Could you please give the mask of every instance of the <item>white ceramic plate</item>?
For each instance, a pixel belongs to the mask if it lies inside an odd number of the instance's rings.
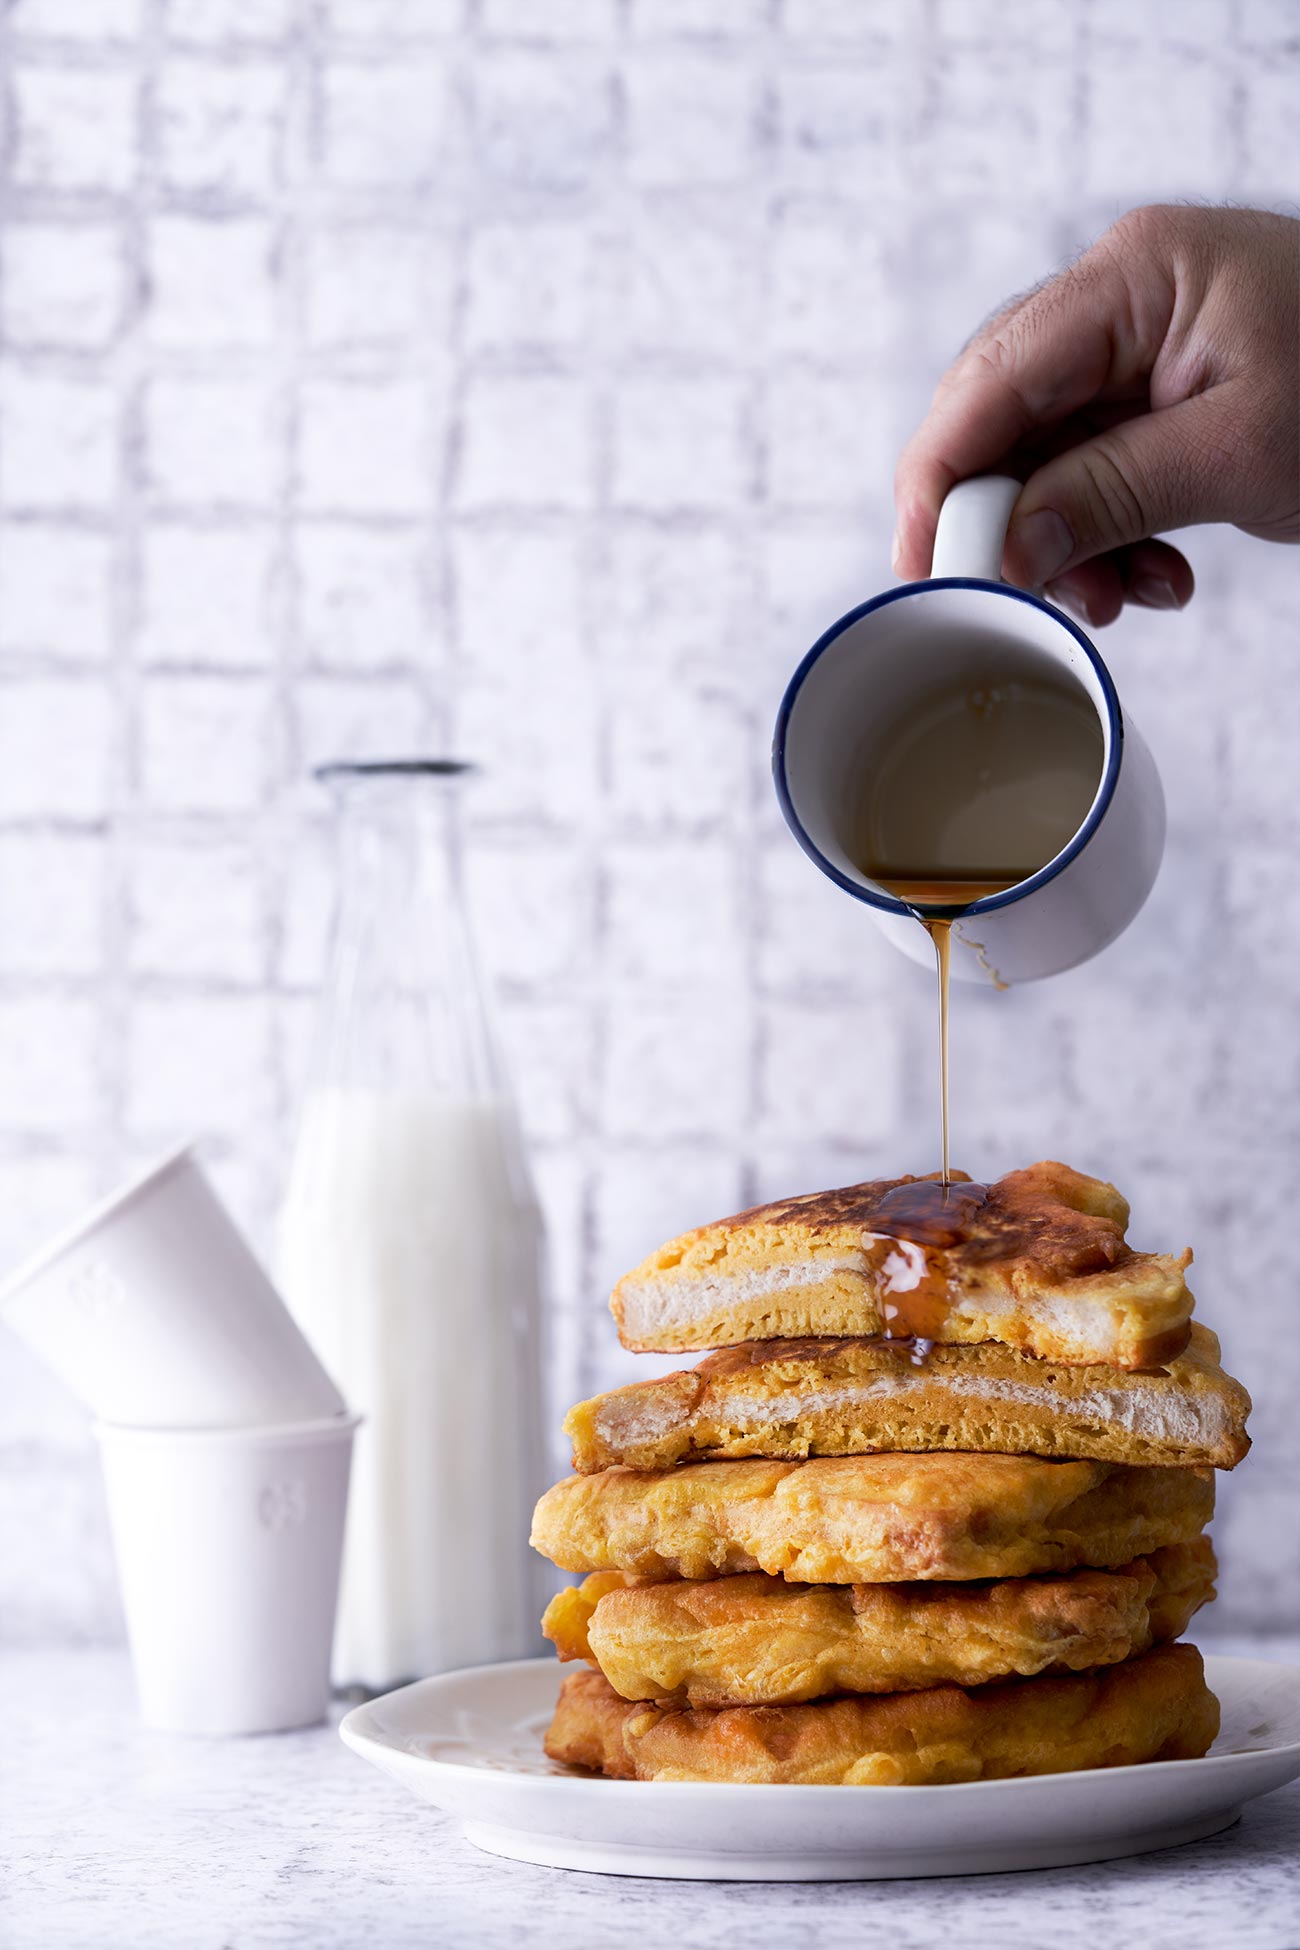
[[[552,1764],[542,1753],[541,1736],[553,1710],[562,1669],[550,1658],[473,1668],[416,1683],[351,1710],[339,1727],[345,1744],[424,1799],[460,1817],[468,1840],[490,1853],[559,1868],[677,1878],[740,1880],[882,1879],[1045,1868],[1121,1857],[1212,1836],[1236,1820],[1244,1803],[1300,1776],[1300,1669],[1249,1660],[1209,1657],[1206,1678],[1222,1704],[1222,1731],[1209,1757],[1133,1767],[947,1786],[859,1788],[605,1781]]]

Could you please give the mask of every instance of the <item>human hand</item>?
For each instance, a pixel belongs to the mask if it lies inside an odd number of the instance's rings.
[[[928,415],[903,452],[896,473],[895,570],[909,580],[929,574],[938,508],[954,482],[987,471],[1011,472],[1025,481],[1009,527],[1002,572],[1017,585],[1043,589],[1095,626],[1114,621],[1126,601],[1161,609],[1182,607],[1193,593],[1192,569],[1178,549],[1152,538],[1156,532],[1204,522],[1229,522],[1264,540],[1300,541],[1300,221],[1263,212],[1153,205],[1125,215],[1073,265],[1001,311],[977,333],[939,383]]]

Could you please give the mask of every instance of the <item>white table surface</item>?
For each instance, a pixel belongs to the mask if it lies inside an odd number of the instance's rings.
[[[416,1802],[344,1749],[331,1728],[233,1741],[191,1741],[144,1732],[135,1721],[127,1661],[120,1652],[76,1649],[0,1655],[0,1832],[5,1863],[0,1908],[0,1945],[17,1950],[367,1950],[544,1943],[593,1950],[622,1939],[637,1949],[710,1950],[748,1940],[769,1950],[837,1950],[837,1946],[976,1950],[1015,1945],[1084,1950],[1124,1943],[1160,1950],[1232,1945],[1234,1950],[1292,1950],[1300,1941],[1300,1782],[1249,1806],[1238,1828],[1206,1842],[1112,1864],[1016,1875],[868,1884],[703,1884],[563,1873],[489,1858],[463,1842],[453,1821]],[[1210,1640],[1205,1648],[1300,1663],[1300,1641]]]

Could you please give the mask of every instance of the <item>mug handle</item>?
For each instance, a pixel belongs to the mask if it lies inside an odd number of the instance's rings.
[[[959,482],[948,492],[939,514],[934,545],[931,577],[958,577],[1000,581],[1003,548],[1011,511],[1021,490],[1021,483],[1008,477],[982,476]]]

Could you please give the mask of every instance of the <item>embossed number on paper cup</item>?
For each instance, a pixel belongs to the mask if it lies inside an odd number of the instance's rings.
[[[94,1318],[103,1318],[118,1310],[126,1297],[126,1285],[103,1259],[89,1259],[74,1269],[67,1280],[66,1289],[69,1297],[84,1315]]]
[[[259,1520],[264,1528],[276,1532],[301,1525],[307,1515],[307,1500],[305,1486],[301,1479],[289,1478],[266,1484],[259,1493],[257,1509]]]

